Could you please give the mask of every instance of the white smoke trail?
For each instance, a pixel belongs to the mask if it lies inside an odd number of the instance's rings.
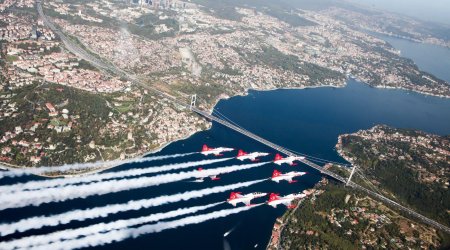
[[[33,248],[40,245],[43,245],[64,240],[76,239],[80,237],[84,237],[114,230],[126,228],[144,224],[146,223],[155,222],[194,213],[211,208],[225,202],[219,202],[212,204],[187,208],[183,208],[167,212],[153,214],[136,218],[119,220],[108,223],[100,223],[81,228],[61,230],[50,234],[26,237],[16,240],[0,243],[0,249]]]
[[[53,172],[62,172],[72,170],[92,169],[93,168],[117,166],[120,165],[134,163],[140,163],[159,160],[188,156],[189,155],[195,154],[198,152],[193,152],[189,153],[177,154],[170,155],[156,156],[150,157],[136,158],[125,160],[101,161],[87,163],[69,164],[64,165],[60,166],[51,166],[53,167],[45,166],[32,168],[22,169],[9,169],[9,171],[0,171],[0,179],[6,177],[18,177],[26,175],[42,175],[46,173]]]
[[[201,178],[207,176],[212,176],[258,167],[268,163],[264,163],[258,163],[243,165],[237,165],[199,171],[196,170],[188,172],[173,173],[148,177],[143,177],[131,179],[112,180],[102,182],[79,185],[74,185],[57,188],[50,188],[45,190],[45,192],[38,190],[20,192],[7,194],[0,196],[0,210],[23,207],[31,205],[37,206],[44,203],[58,202],[97,195],[101,195],[111,193],[159,185],[178,181],[191,178]]]
[[[240,224],[239,222],[237,225],[236,225],[232,228],[223,234],[224,237],[226,237],[234,231]]]
[[[46,245],[36,247],[32,249],[41,249],[45,250],[50,249],[76,249],[86,247],[91,247],[109,244],[109,243],[122,241],[128,238],[136,238],[142,235],[153,233],[157,233],[165,230],[172,229],[194,224],[198,224],[215,219],[225,217],[252,209],[261,205],[260,203],[259,205],[242,207],[217,211],[205,214],[187,217],[176,220],[164,222],[159,222],[155,224],[140,226],[142,227],[113,230],[103,234],[95,234],[83,238],[56,242]]]
[[[25,183],[21,183],[15,184],[8,186],[0,186],[0,193],[5,194],[10,193],[14,193],[29,190],[40,190],[45,188],[60,187],[76,184],[95,182],[101,181],[109,179],[113,179],[127,177],[132,177],[147,174],[164,172],[173,170],[177,170],[192,167],[212,164],[220,162],[226,161],[233,158],[223,158],[219,159],[215,159],[199,161],[195,162],[191,162],[172,164],[157,167],[153,167],[127,170],[116,172],[97,174],[87,176],[70,178],[64,178],[52,179],[40,181],[30,181]]]
[[[20,221],[7,224],[0,224],[0,236],[4,236],[12,234],[16,232],[25,232],[32,229],[39,229],[48,226],[54,226],[67,224],[73,221],[82,221],[97,218],[106,217],[112,214],[129,211],[136,211],[141,209],[163,205],[198,198],[217,193],[220,193],[254,185],[267,180],[266,178],[261,180],[258,180],[238,183],[229,185],[203,189],[199,190],[189,191],[172,195],[166,195],[148,199],[136,200],[130,201],[126,203],[109,205],[102,207],[98,207],[82,210],[74,210],[59,214],[47,216],[38,216],[20,220]]]

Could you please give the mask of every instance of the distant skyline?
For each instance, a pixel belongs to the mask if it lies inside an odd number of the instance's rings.
[[[370,6],[379,9],[386,10],[402,14],[421,19],[421,20],[437,22],[446,24],[450,25],[450,0],[350,0],[353,2]]]

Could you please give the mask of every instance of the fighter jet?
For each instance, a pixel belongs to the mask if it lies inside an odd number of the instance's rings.
[[[231,192],[229,199],[226,201],[234,206],[235,206],[239,203],[241,203],[241,202],[248,206],[251,205],[251,200],[255,198],[263,197],[267,195],[267,193],[256,192],[243,195],[242,196],[241,192]]]
[[[227,152],[235,150],[232,148],[218,147],[220,148],[209,148],[206,144],[204,145],[203,145],[201,153],[202,154],[206,156],[212,154],[216,156],[222,156],[222,152]]]
[[[298,165],[297,164],[293,162],[305,159],[305,157],[299,157],[289,156],[285,158],[283,158],[280,154],[276,154],[275,156],[274,163],[278,165],[280,165],[284,163],[286,163],[292,166]]]
[[[200,174],[200,176],[193,182],[203,182],[205,178],[209,178],[208,177],[213,181],[219,180],[221,178],[216,176],[217,175],[212,175]],[[203,171],[203,168],[199,168],[196,170],[200,172]]]
[[[300,199],[305,197],[308,196],[304,193],[291,194],[284,196],[279,196],[279,194],[272,193],[269,195],[269,199],[267,203],[267,204],[275,208],[278,206],[276,205],[282,204],[288,207],[289,208],[293,208],[296,207],[291,204],[294,199]]]
[[[300,172],[292,171],[284,174],[277,170],[274,170],[272,175],[271,180],[277,182],[278,184],[281,180],[285,180],[291,183],[297,182],[298,181],[294,181],[293,178],[298,176],[302,176],[308,173],[306,172]]]
[[[251,160],[252,161],[258,161],[257,157],[267,156],[269,154],[267,153],[257,152],[247,153],[242,150],[239,150],[238,152],[237,159],[243,161],[247,159]]]

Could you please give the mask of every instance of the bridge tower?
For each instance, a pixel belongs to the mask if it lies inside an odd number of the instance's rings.
[[[348,186],[348,184],[349,184],[354,173],[356,168],[356,164],[355,166],[354,164],[350,175],[346,183],[346,186]]]
[[[194,106],[195,107],[197,97],[195,93],[194,95],[191,96],[190,108],[191,112]]]

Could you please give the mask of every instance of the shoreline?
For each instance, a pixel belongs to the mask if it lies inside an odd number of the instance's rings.
[[[265,250],[279,249],[279,245],[282,239],[282,234],[286,226],[290,221],[291,217],[299,208],[306,200],[314,198],[322,194],[321,191],[317,192],[320,187],[328,185],[328,181],[325,177],[321,177],[323,178],[315,184],[312,188],[306,189],[310,194],[306,197],[299,200],[293,209],[287,209],[284,214],[277,218],[272,228],[272,233],[270,237],[269,241],[266,246]],[[279,225],[278,229],[275,225]],[[273,242],[276,241],[276,243]]]
[[[402,87],[381,86],[380,85],[374,86],[370,85],[368,85],[377,89],[393,90],[397,90],[404,91],[410,93],[418,94],[423,95],[427,97],[428,96],[445,99],[450,99],[450,95],[447,96],[445,95],[431,94],[433,93],[424,92],[416,90],[413,90]],[[365,84],[367,83],[361,82]]]
[[[278,222],[278,218],[275,222],[272,228],[272,234],[270,237],[269,241],[266,246],[266,250],[278,249],[280,243],[282,239],[282,234],[285,227],[287,223],[289,223],[290,218],[305,200],[306,199],[311,199],[311,197],[306,197],[305,199],[300,199],[293,210],[286,210],[280,218],[284,218],[279,225],[280,225],[279,229],[275,229]],[[338,136],[338,140],[335,146],[336,151],[338,155],[348,162],[354,164],[351,158],[345,155],[342,149],[342,136],[347,134],[343,134]],[[328,185],[328,181],[327,177],[322,176],[321,180],[314,184],[314,186],[308,190],[314,190],[316,192],[321,187]],[[273,232],[278,232],[278,238],[274,244],[274,237]],[[314,198],[322,193],[315,193],[313,194]],[[328,164],[323,167],[326,168]],[[335,164],[331,164],[330,166]]]
[[[259,91],[289,90],[298,90],[320,88],[324,88],[328,87],[335,88],[343,88],[347,86],[346,80],[341,86],[329,85],[306,86],[298,87],[275,88],[265,89],[258,89],[246,88],[244,92],[231,96],[226,95],[226,96],[223,95],[215,100],[215,102],[211,109],[207,109],[211,113],[221,100],[227,100],[233,97],[238,96],[248,96],[250,90]],[[187,139],[197,133],[211,129],[212,125],[212,122],[208,122],[209,126],[206,130],[201,130],[193,131],[185,136],[175,140],[166,143],[154,149],[155,150],[148,151],[138,156],[131,158],[125,160],[141,159],[152,154],[160,152],[165,148],[171,144],[179,141]],[[81,177],[87,175],[98,173],[117,167],[127,163],[125,162],[120,164],[102,168],[97,169],[78,174],[71,174],[63,175],[65,174],[51,176],[45,175],[36,175],[38,176],[48,178],[61,178],[59,177],[68,178]],[[106,164],[118,159],[112,159],[114,160],[105,161],[105,165]],[[22,169],[27,167],[17,167],[17,169]]]
[[[403,36],[396,34],[391,33],[384,31],[371,30],[367,28],[364,28],[360,27],[359,30],[363,32],[372,36],[374,36],[386,42],[384,39],[380,38],[381,36],[385,36],[390,38],[399,39],[412,42],[419,44],[438,46],[443,48],[450,49],[450,42],[446,44],[445,40],[441,40],[441,42],[434,42],[427,40],[422,40],[415,38],[411,37]]]
[[[302,86],[296,87],[273,88],[261,89],[247,88],[242,92],[237,93],[233,96],[229,96],[225,94],[219,95],[217,99],[216,99],[212,108],[208,108],[209,113],[212,113],[214,109],[221,100],[227,100],[233,97],[240,96],[248,96],[250,90],[259,91],[289,90],[297,90],[332,87],[333,88],[343,88],[347,86],[347,82],[348,78],[346,79],[341,86],[330,85]],[[125,162],[119,164],[115,164],[111,166],[98,168],[86,171],[87,172],[72,174],[61,174],[55,175],[35,174],[31,174],[33,175],[45,178],[70,178],[81,177],[87,175],[98,173],[117,167],[127,163]],[[160,152],[165,148],[171,144],[175,142],[187,139],[193,135],[199,132],[205,131],[212,128],[212,122],[208,122],[209,126],[206,130],[201,130],[193,131],[185,136],[166,143],[150,151],[145,152],[137,156],[123,160],[128,160],[141,159],[152,154]],[[0,162],[0,170],[25,170],[30,167],[20,166],[2,162]],[[120,159],[117,159],[112,159],[104,162],[105,166],[109,163]],[[83,164],[81,163],[72,163],[75,164]],[[59,166],[55,166],[56,169]]]
[[[411,93],[420,94],[426,96],[436,97],[446,99],[450,99],[450,95],[440,95],[427,92],[425,92],[417,90],[409,89],[403,87],[399,87],[380,85],[372,85],[362,80],[355,76],[351,75],[350,74],[349,78],[353,79],[358,82],[370,86],[368,87],[372,87],[376,89],[395,90],[399,90]]]
[[[347,85],[347,80],[350,78],[346,78],[342,85],[334,86],[336,85],[324,85],[306,86],[292,87],[288,87],[276,88],[278,87],[261,89],[249,88],[245,88],[243,92],[239,92],[232,96],[228,96],[229,95],[223,94],[221,95],[216,99],[212,109],[208,109],[208,111],[212,112],[213,111],[215,106],[222,100],[227,100],[231,98],[239,96],[243,96],[244,97],[249,95],[249,91],[257,91],[264,92],[268,91],[285,90],[302,90],[306,89],[325,88],[329,87],[332,88],[345,88]],[[223,95],[227,96],[222,97]]]
[[[348,86],[347,82],[350,78],[360,83],[376,89],[397,90],[414,93],[426,96],[441,98],[450,99],[450,96],[434,95],[435,94],[421,92],[400,87],[373,86],[355,77],[350,75],[345,80],[341,85],[324,85],[306,86],[274,88],[254,89],[256,88],[245,88],[244,92],[239,92],[232,96],[224,94],[219,95],[215,100],[213,105],[207,109],[211,113],[213,112],[218,103],[222,100],[227,100],[233,97],[240,96],[248,96],[250,91],[260,91],[262,92],[280,90],[300,90],[320,88],[344,88]],[[171,144],[178,141],[187,139],[196,133],[208,130],[212,128],[212,122],[208,122],[209,126],[205,130],[201,129],[191,132],[186,135],[166,143],[152,150],[142,153],[131,158],[124,159],[124,162],[119,164],[115,164],[111,166],[92,169],[82,173],[50,175],[32,174],[34,175],[46,178],[59,178],[61,177],[66,178],[79,177],[104,171],[126,164],[125,160],[133,160],[145,158],[147,156],[160,152],[165,148]],[[30,167],[20,166],[12,164],[0,162],[0,170],[16,170],[14,169],[22,170]],[[338,153],[342,158],[351,163],[352,162],[341,153],[336,144],[336,149]],[[106,166],[111,162],[119,160],[119,159],[112,159],[104,162]],[[59,166],[55,166],[56,169]]]
[[[278,218],[275,222],[272,228],[272,232],[278,232],[278,238],[276,243],[274,243],[273,233],[270,237],[269,241],[266,246],[266,250],[278,249],[282,238],[282,234],[285,227],[287,223],[289,223],[290,218],[303,202],[307,199],[312,199],[309,197],[305,198],[300,200],[297,204],[293,211],[287,210],[279,218],[286,217],[282,221],[278,230],[277,231],[276,227],[278,220]],[[354,164],[351,158],[345,155],[342,149],[342,137],[348,134],[340,134],[338,138],[335,148],[338,155],[348,162]],[[326,177],[322,177],[322,179],[316,183],[314,185],[311,189],[314,190],[318,190],[320,187],[328,185],[328,180]],[[321,194],[313,194],[316,196]],[[326,168],[328,164],[323,167]]]
[[[152,154],[158,153],[171,144],[178,141],[187,139],[193,135],[198,132],[205,131],[203,130],[198,130],[188,134],[187,135],[172,141],[166,143],[152,150],[136,156],[129,158],[123,160],[124,162],[106,167],[101,167],[93,169],[87,171],[82,173],[70,174],[65,174],[51,175],[39,174],[31,173],[31,175],[37,176],[45,178],[71,178],[82,177],[88,175],[102,172],[122,165],[128,163],[125,161],[131,161],[141,159]],[[0,163],[0,170],[10,171],[13,170],[25,170],[31,167],[23,167],[1,162]],[[119,159],[112,159],[104,162],[105,166],[114,161],[121,160]],[[75,164],[83,164],[81,163],[72,163]],[[6,165],[14,166],[15,167],[10,167]],[[39,166],[34,168],[39,169]],[[212,128],[210,125],[208,129]],[[56,165],[55,168],[59,168]],[[89,163],[88,161],[84,163]]]

